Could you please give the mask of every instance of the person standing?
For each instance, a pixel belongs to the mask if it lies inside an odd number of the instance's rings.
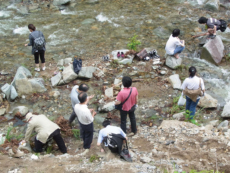
[[[127,98],[127,101],[123,104],[122,109],[121,111],[120,109],[121,124],[121,128],[126,134],[126,126],[127,114],[129,114],[129,116],[131,124],[131,131],[132,131],[129,135],[129,136],[134,135],[137,133],[136,122],[135,113],[134,115],[135,108],[137,104],[138,98],[138,92],[136,88],[137,87],[131,87],[132,83],[132,79],[130,77],[126,76],[122,78],[122,83],[124,87],[124,89],[119,92],[116,99],[115,105],[117,105],[124,102]]]
[[[167,42],[166,45],[165,49],[167,54],[170,55],[176,56],[175,57],[175,58],[179,59],[179,55],[185,48],[185,42],[184,40],[180,40],[178,36],[180,35],[180,30],[178,29],[174,29]]]
[[[78,95],[78,100],[79,98],[80,103],[75,105],[74,110],[78,117],[78,118],[82,131],[83,146],[85,150],[82,154],[83,155],[84,155],[89,152],[93,138],[93,132],[94,130],[93,125],[94,117],[96,114],[96,112],[92,109],[88,109],[87,102],[88,104],[87,93],[83,92]]]
[[[64,141],[60,133],[60,127],[56,124],[48,119],[45,115],[33,115],[33,114],[29,112],[26,116],[26,120],[28,124],[25,136],[25,139],[26,143],[29,143],[29,141],[31,134],[32,134],[34,130],[37,134],[35,138],[35,147],[33,150],[36,152],[42,152],[42,148],[44,144],[49,140],[47,139],[53,138],[57,144],[59,149],[63,154],[66,153],[67,153],[67,149],[65,145]]]
[[[45,64],[45,49],[46,51],[45,44],[45,39],[43,33],[41,31],[37,31],[35,26],[33,24],[29,24],[28,27],[29,31],[31,32],[29,36],[29,39],[30,43],[24,45],[27,46],[32,46],[32,54],[34,55],[35,61],[35,71],[40,71],[39,64],[39,57],[40,55],[41,64],[42,62],[41,69],[44,71],[46,69]]]
[[[69,119],[69,124],[71,124],[74,120],[76,117],[78,121],[79,122],[78,118],[77,117],[77,115],[74,110],[75,105],[80,103],[79,98],[78,100],[78,95],[83,92],[87,92],[89,88],[88,85],[84,84],[79,85],[81,86],[76,85],[72,88],[71,93],[70,95],[71,99],[72,108],[73,110]],[[82,130],[80,125],[80,137],[82,140]],[[89,102],[90,99],[94,97],[94,95],[92,95],[87,98]]]
[[[185,79],[181,87],[184,93],[186,91],[184,91],[186,88],[190,90],[197,90],[200,88],[200,86],[204,96],[205,88],[204,83],[202,78],[197,77],[196,74],[197,71],[195,67],[193,66],[192,65],[189,69],[189,77]],[[185,93],[186,97],[186,111],[188,110],[190,113],[190,120],[193,121],[194,121],[193,119],[196,111],[196,107],[200,99],[200,98],[199,94],[191,96],[186,95],[186,93]]]

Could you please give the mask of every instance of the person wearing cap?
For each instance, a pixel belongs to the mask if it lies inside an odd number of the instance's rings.
[[[29,143],[29,140],[31,135],[34,130],[37,134],[35,138],[35,147],[33,150],[36,152],[42,152],[42,148],[45,143],[46,143],[48,139],[53,138],[54,140],[57,144],[59,149],[63,154],[66,153],[67,153],[67,149],[65,145],[64,141],[60,133],[60,127],[56,124],[50,120],[44,115],[43,114],[39,115],[35,115],[31,113],[28,113],[26,116],[26,120],[28,124],[25,136],[25,139],[26,143]]]
[[[101,145],[105,137],[109,136],[108,135],[113,133],[114,134],[119,134],[125,138],[127,140],[126,134],[124,132],[120,127],[112,126],[111,125],[111,121],[106,119],[106,120],[103,121],[102,125],[104,128],[100,130],[98,137],[97,144],[97,146],[101,146]],[[104,149],[101,147],[101,152],[104,152]]]

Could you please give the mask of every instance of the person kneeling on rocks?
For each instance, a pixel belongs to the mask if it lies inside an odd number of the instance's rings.
[[[100,130],[97,143],[98,146],[101,146],[101,152],[104,152],[104,146],[108,146],[108,147],[113,153],[117,153],[127,161],[131,161],[131,158],[128,151],[127,140],[126,134],[124,132],[121,128],[115,126],[111,126],[111,124],[110,120],[106,119],[102,124],[104,128]],[[126,143],[126,149],[123,149],[122,151],[122,146],[125,141]]]
[[[42,148],[45,143],[50,139],[53,138],[57,144],[59,148],[59,149],[63,154],[66,153],[67,153],[67,149],[65,145],[64,141],[60,133],[60,127],[56,124],[48,119],[45,115],[33,115],[32,113],[28,113],[26,116],[26,120],[28,124],[25,136],[25,139],[26,143],[29,143],[29,140],[31,135],[34,130],[37,134],[35,138],[35,147],[33,150],[36,152],[42,152]]]

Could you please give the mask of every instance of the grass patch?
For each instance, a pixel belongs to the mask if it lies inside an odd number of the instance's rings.
[[[79,140],[80,138],[80,130],[78,129],[72,129],[73,134],[76,139]]]
[[[9,142],[13,139],[21,140],[24,136],[22,133],[18,135],[17,134],[13,134],[12,131],[14,128],[15,127],[9,126],[7,130],[6,138]]]
[[[119,65],[119,64],[118,60],[113,60],[110,62],[110,66],[113,68],[117,68]]]
[[[188,70],[188,66],[182,64],[174,68],[177,70],[182,71],[183,69]]]
[[[91,163],[97,160],[99,160],[99,157],[96,155],[92,155],[89,160]]]

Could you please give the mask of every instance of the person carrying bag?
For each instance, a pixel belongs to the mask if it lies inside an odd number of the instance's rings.
[[[196,76],[196,72],[197,72],[195,67],[191,66],[189,69],[189,78],[186,78],[182,84],[181,88],[182,88],[184,96],[185,94],[186,96],[186,111],[188,110],[190,113],[190,119],[191,121],[194,117],[196,111],[196,107],[200,99],[200,96],[203,96],[205,91],[205,87],[204,84],[203,79]]]

